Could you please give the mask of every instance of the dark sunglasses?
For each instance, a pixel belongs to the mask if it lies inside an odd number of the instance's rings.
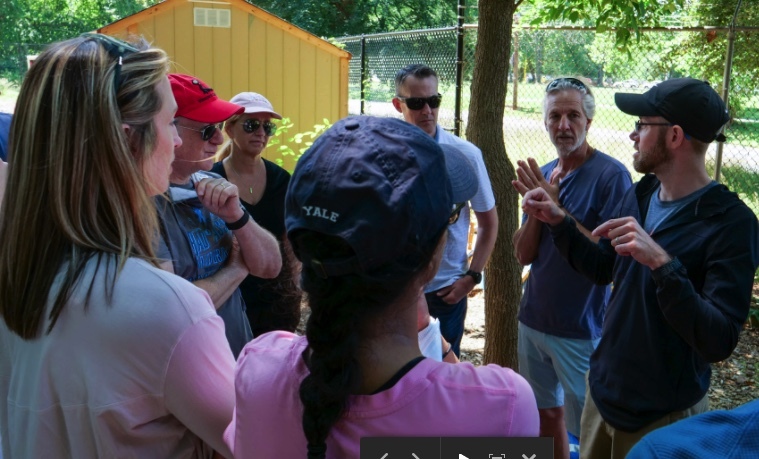
[[[397,96],[398,99],[407,105],[408,108],[412,110],[419,110],[423,109],[425,105],[429,105],[430,109],[435,109],[439,107],[441,103],[442,97],[441,93],[427,98],[413,97],[405,97]]]
[[[85,33],[80,35],[80,37],[94,40],[100,44],[110,56],[116,60],[116,66],[114,72],[114,86],[117,91],[121,83],[120,78],[121,69],[123,57],[130,54],[139,52],[139,50],[133,46],[121,40],[119,40],[110,36],[96,33]]]
[[[198,129],[192,128],[187,126],[177,125],[177,127],[190,130],[196,131],[201,133],[201,137],[203,141],[208,141],[214,136],[217,129],[221,129],[222,125],[221,123],[217,124],[212,124],[202,127],[204,128]]]
[[[460,203],[454,204],[452,213],[451,214],[448,221],[448,224],[451,225],[455,224],[459,219],[461,212],[461,211],[466,204],[466,202],[462,203]]]
[[[267,136],[272,136],[276,132],[277,126],[273,122],[269,121],[262,122],[257,119],[246,119],[242,124],[243,130],[247,133],[253,133],[257,131],[262,125],[264,132]]]
[[[566,82],[575,88],[580,90],[587,94],[589,90],[587,86],[580,80],[575,78],[569,77],[563,77],[552,80],[546,87],[546,92],[549,92],[554,89],[558,87],[562,82]]]

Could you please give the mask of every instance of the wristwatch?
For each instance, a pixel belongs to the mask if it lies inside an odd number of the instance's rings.
[[[481,283],[482,279],[482,274],[481,272],[477,272],[470,270],[469,270],[463,275],[468,276],[470,276],[475,281],[475,285]]]

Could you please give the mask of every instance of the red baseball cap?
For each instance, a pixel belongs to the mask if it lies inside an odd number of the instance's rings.
[[[214,91],[200,79],[189,75],[181,74],[168,74],[172,90],[178,106],[176,116],[200,122],[213,123],[223,122],[232,116],[243,113],[244,107],[219,99]]]

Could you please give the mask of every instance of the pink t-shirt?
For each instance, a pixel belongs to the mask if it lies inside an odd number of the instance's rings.
[[[360,438],[382,436],[440,436],[463,437],[473,436],[536,437],[539,432],[538,410],[533,392],[527,382],[512,370],[494,365],[475,367],[469,363],[451,364],[424,359],[398,381],[392,388],[374,395],[350,396],[348,413],[332,428],[327,444],[327,458],[359,458]],[[302,405],[299,398],[299,385],[308,372],[300,356],[307,344],[306,339],[287,332],[272,332],[260,336],[245,347],[238,360],[235,379],[236,397],[235,415],[224,436],[236,458],[306,457],[307,443],[302,430]]]
[[[207,294],[187,281],[134,258],[128,259],[109,293],[107,281],[116,269],[113,256],[102,259],[93,256],[87,263],[78,283],[52,330],[31,340],[25,340],[9,330],[0,318],[0,434],[3,438],[2,456],[6,458],[129,458],[152,459],[211,457],[210,446],[226,456],[230,454],[221,437],[231,418],[234,401],[233,375],[234,359],[224,334],[224,325]],[[49,325],[48,314],[53,302],[49,300],[42,327]],[[63,275],[59,275],[51,290],[55,292]],[[83,307],[89,291],[89,308]]]

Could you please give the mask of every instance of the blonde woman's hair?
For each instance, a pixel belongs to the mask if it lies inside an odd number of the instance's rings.
[[[51,320],[46,332],[51,330],[89,260],[96,257],[98,269],[106,269],[107,292],[112,292],[116,278],[129,257],[137,257],[156,264],[152,240],[157,234],[157,216],[143,176],[143,166],[152,153],[156,142],[156,133],[153,118],[160,111],[162,102],[156,88],[169,71],[168,58],[162,50],[148,47],[144,41],[127,51],[110,49],[102,36],[90,35],[51,44],[37,59],[27,74],[21,88],[10,136],[8,190],[0,218],[0,313],[10,329],[25,339],[38,337],[46,320]],[[56,276],[61,273],[60,288],[52,289]],[[53,301],[52,311],[45,317],[47,301]],[[127,135],[123,125],[129,126]]]
[[[215,159],[215,163],[223,160],[231,155],[234,147],[234,139],[226,132],[228,128],[234,125],[238,122],[243,118],[244,114],[235,115],[226,120],[224,126],[224,133],[227,138],[226,142],[222,146],[216,154]]]

